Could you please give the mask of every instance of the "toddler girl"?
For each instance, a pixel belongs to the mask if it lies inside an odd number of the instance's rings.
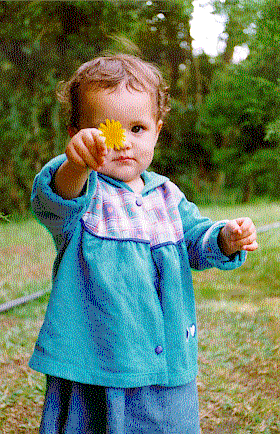
[[[40,433],[53,434],[93,433],[128,434],[144,433],[199,434],[198,402],[196,385],[197,365],[197,330],[191,268],[200,270],[214,266],[226,270],[234,269],[244,263],[246,252],[257,248],[255,227],[249,218],[214,223],[200,215],[199,211],[169,179],[146,170],[152,161],[155,147],[168,107],[168,93],[160,72],[154,66],[135,57],[120,54],[97,58],[81,66],[60,92],[60,100],[68,103],[70,119],[69,128],[70,139],[65,154],[50,161],[36,177],[32,193],[32,207],[37,217],[51,232],[58,251],[53,270],[53,286],[45,318],[30,363],[31,368],[47,374],[47,388]],[[100,124],[110,127],[108,120],[120,121],[125,134],[124,144],[113,149],[108,147]]]

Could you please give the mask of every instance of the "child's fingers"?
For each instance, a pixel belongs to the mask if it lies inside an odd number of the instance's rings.
[[[258,245],[256,239],[257,239],[257,235],[255,227],[251,219],[249,218],[239,218],[239,219],[228,221],[224,227],[221,231],[222,246],[223,250],[226,254],[230,254],[241,250],[252,251],[257,249]]]
[[[104,164],[106,153],[107,155],[106,149],[104,149],[104,145],[100,139],[98,134],[96,133],[97,129],[89,129],[85,131],[83,138],[83,142],[87,150],[86,159],[87,157],[87,166],[95,170]]]
[[[91,152],[91,149],[89,149],[89,145],[85,140],[85,143],[80,144],[77,150],[77,151],[82,158],[86,165],[88,167],[94,170],[97,170],[104,162],[104,157],[97,152],[95,151]]]
[[[107,150],[103,139],[99,135],[98,129],[83,129],[78,132],[72,139],[68,145],[67,150],[67,157],[71,159],[76,163],[84,167],[88,167],[94,170],[96,170],[101,167],[104,163]]]
[[[74,146],[68,146],[65,152],[68,160],[75,164],[84,168],[88,167],[82,156],[80,156],[79,152],[77,152]]]
[[[242,250],[249,251],[253,251],[257,249],[258,248],[258,244],[257,241],[254,241],[254,242],[247,245],[243,245],[241,249]]]
[[[99,130],[95,129],[88,130],[84,140],[89,152],[90,156],[88,159],[88,166],[95,170],[96,170],[102,166],[108,153],[108,150],[105,143],[105,138],[101,137]]]
[[[256,230],[256,228],[254,224],[250,218],[245,218],[240,228],[241,228],[241,235],[243,235],[243,237],[250,236],[252,233],[255,237],[255,238],[257,237]]]
[[[92,139],[89,135],[85,133],[76,136],[74,140],[69,144],[69,148],[73,150],[73,156],[76,156],[75,155],[83,162],[83,166],[93,168],[91,169],[96,169],[100,164],[100,163],[97,158],[93,155],[92,154],[89,148],[91,147],[91,143]]]
[[[249,229],[255,226],[254,225],[252,221],[249,217],[245,217],[241,218],[237,218],[236,221],[243,233],[244,232],[251,230]]]
[[[244,237],[239,240],[236,241],[236,245],[240,246],[238,247],[240,248],[244,248],[244,246],[248,246],[251,245],[256,242],[257,237],[255,231],[248,236]]]
[[[238,218],[240,219],[236,219],[236,223],[238,226],[238,230],[234,230],[231,235],[231,239],[236,240],[241,240],[251,236],[253,233],[256,237],[256,230],[255,226],[250,218]]]
[[[224,232],[230,240],[233,240],[238,239],[241,233],[241,231],[240,227],[236,221],[234,220],[228,221],[224,228]]]
[[[94,142],[99,155],[106,156],[108,153],[108,149],[105,142],[105,137],[104,137],[99,134],[103,133],[99,130],[97,129],[91,129],[91,135]]]

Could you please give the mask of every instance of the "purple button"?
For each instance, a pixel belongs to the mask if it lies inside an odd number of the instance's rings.
[[[163,350],[162,345],[161,347],[160,345],[156,347],[155,350],[156,354],[158,354],[158,355],[163,352]]]
[[[138,206],[142,206],[143,205],[143,201],[142,196],[138,196],[136,199],[136,205]]]

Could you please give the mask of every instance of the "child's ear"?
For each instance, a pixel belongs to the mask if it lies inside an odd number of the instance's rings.
[[[163,125],[163,121],[161,120],[159,120],[157,124],[157,133],[159,134],[161,130]]]
[[[72,126],[68,126],[67,128],[68,134],[70,137],[71,139],[76,133],[77,135],[78,130],[77,128]]]

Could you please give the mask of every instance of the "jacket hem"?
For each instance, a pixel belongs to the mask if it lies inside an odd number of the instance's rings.
[[[169,375],[165,372],[161,373],[141,373],[137,374],[125,373],[111,373],[110,375],[98,372],[91,371],[77,367],[70,366],[57,361],[43,359],[39,355],[33,354],[29,362],[29,367],[36,371],[57,377],[81,383],[97,385],[107,387],[112,387],[131,388],[155,385],[170,387],[174,387],[183,385],[195,380],[197,373],[197,368],[190,372],[183,372]]]

